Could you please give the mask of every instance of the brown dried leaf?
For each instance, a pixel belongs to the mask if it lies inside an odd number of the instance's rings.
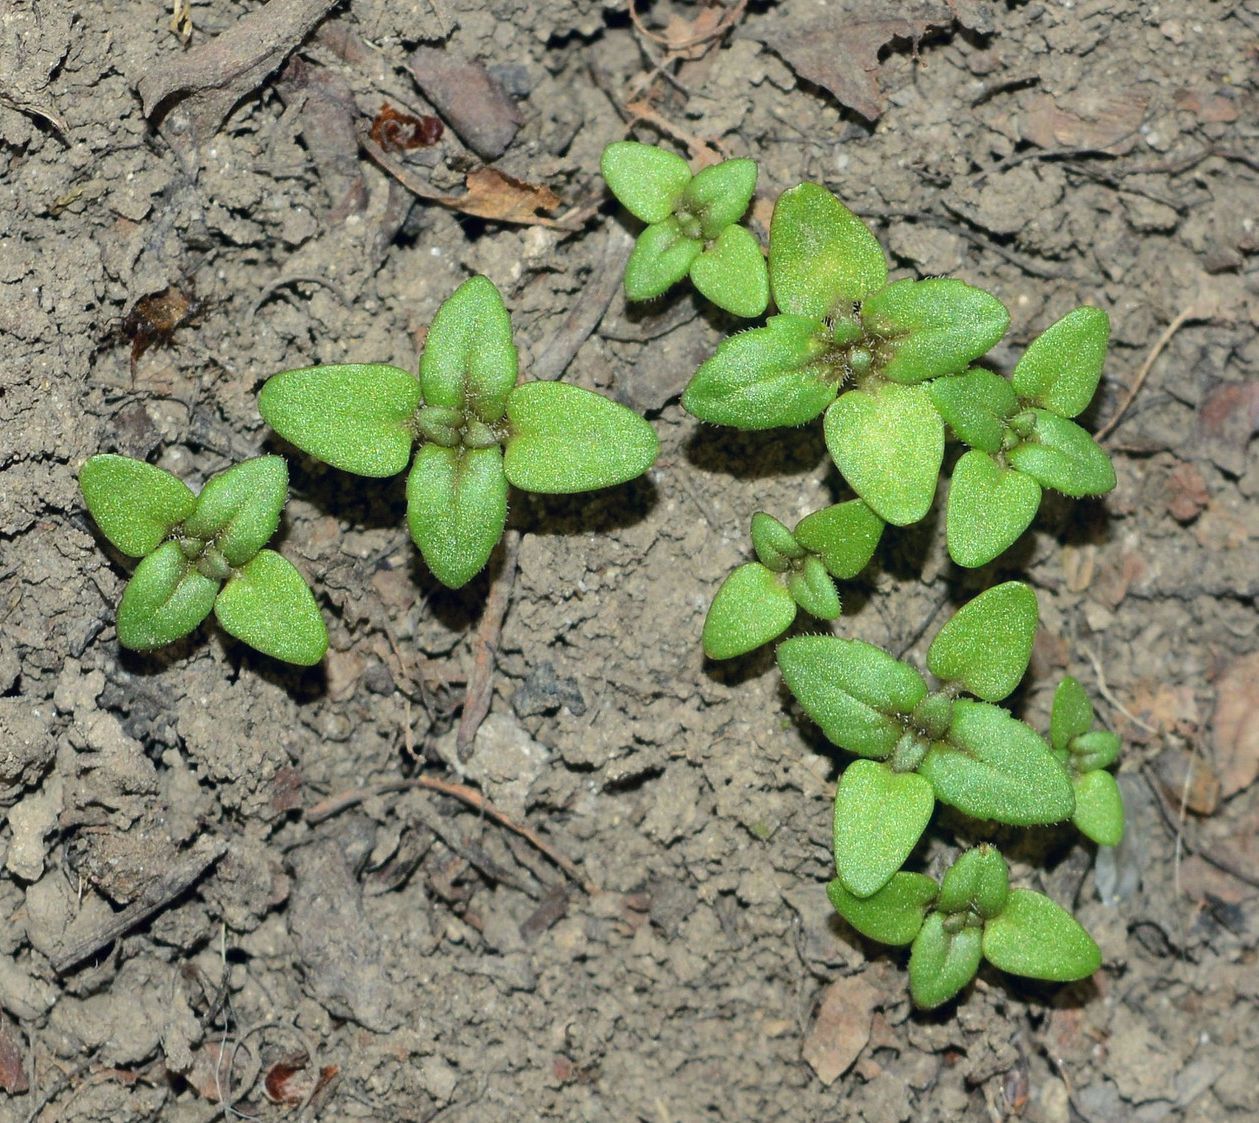
[[[1219,806],[1221,789],[1220,780],[1201,757],[1181,749],[1167,748],[1154,760],[1154,771],[1169,803],[1177,809],[1182,805],[1193,813],[1204,816],[1213,814]]]
[[[838,979],[828,987],[811,1030],[803,1045],[803,1057],[824,1084],[829,1085],[851,1067],[870,1038],[873,1012],[881,1000],[881,992],[858,974]]]
[[[1222,382],[1207,393],[1199,405],[1196,416],[1198,448],[1218,466],[1233,475],[1241,475],[1245,468],[1246,447],[1250,439],[1259,429],[1259,381]]]
[[[1220,779],[1221,793],[1225,799],[1246,788],[1259,778],[1259,653],[1253,653],[1236,660],[1228,667],[1218,682],[1213,723],[1213,742],[1215,763]]]
[[[10,1095],[17,1095],[25,1093],[29,1090],[29,1082],[24,1069],[22,1050],[14,1040],[7,1025],[0,1025],[0,1088]]]
[[[1149,103],[1149,96],[1134,89],[1122,90],[1109,93],[1089,89],[1056,98],[1045,93],[1032,97],[1024,115],[1022,127],[1023,138],[1043,148],[1081,148],[1123,154],[1135,146]]]

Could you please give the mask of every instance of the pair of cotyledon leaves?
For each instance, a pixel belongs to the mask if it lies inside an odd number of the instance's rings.
[[[1005,582],[970,600],[941,629],[928,649],[927,667],[946,686],[932,693],[919,671],[869,643],[829,636],[796,636],[779,645],[776,657],[787,687],[832,743],[864,758],[847,766],[837,787],[834,809],[834,851],[838,878],[855,897],[868,897],[883,888],[916,846],[939,800],[974,818],[1020,826],[1055,823],[1072,818],[1076,806],[1074,785],[1067,769],[1035,731],[995,704],[1013,692],[1029,663],[1038,617],[1035,593],[1022,582]],[[979,701],[956,696],[964,690]]]
[[[880,539],[885,523],[861,500],[849,500],[806,515],[792,530],[765,512],[756,512],[751,521],[751,538],[759,561],[747,563],[730,572],[715,596],[704,623],[702,641],[705,654],[711,659],[727,659],[742,655],[778,637],[790,627],[800,609],[819,619],[834,620],[841,614],[841,601],[832,579],[849,580],[865,569]]]
[[[1080,682],[1068,675],[1059,685],[1055,693],[1051,716],[1050,743],[1055,754],[1071,776],[1075,797],[1075,810],[1071,821],[1087,837],[1102,846],[1116,846],[1122,839],[1124,828],[1124,813],[1121,793],[1114,776],[1106,770],[1118,757],[1121,745],[1119,736],[1107,730],[1094,728],[1094,709]]]
[[[633,301],[653,300],[688,275],[697,289],[717,306],[744,318],[760,317],[768,305],[769,285],[765,259],[756,237],[738,223],[751,201],[758,175],[757,163],[749,159],[730,159],[692,174],[685,160],[663,149],[631,141],[609,144],[601,157],[601,171],[610,189],[626,209],[648,225],[637,240],[626,266],[624,281],[627,296]]]
[[[616,485],[641,475],[654,461],[660,445],[649,423],[626,408],[591,391],[563,383],[536,381],[517,385],[518,362],[508,313],[496,288],[486,277],[472,276],[440,307],[429,329],[418,375],[387,364],[336,364],[286,371],[267,380],[258,403],[264,419],[286,440],[332,466],[366,477],[389,477],[405,470],[419,441],[406,486],[408,527],[430,570],[445,585],[458,589],[483,569],[506,526],[508,485],[538,493],[572,493]]]
[[[854,490],[884,521],[902,526],[921,520],[932,506],[943,456],[946,423],[973,451],[964,455],[950,496],[947,538],[954,561],[967,566],[983,565],[1012,544],[1033,520],[1044,486],[1075,496],[1100,494],[1114,487],[1114,472],[1106,455],[1085,431],[1069,419],[1084,409],[1096,390],[1108,339],[1108,318],[1097,308],[1077,308],[1033,341],[1010,380],[970,365],[1003,337],[1010,315],[996,297],[953,278],[889,282],[886,258],[873,233],[828,190],[808,182],[781,194],[774,209],[769,246],[769,282],[778,312],[762,327],[729,336],[697,371],[683,395],[684,408],[702,420],[748,430],[803,425],[825,412],[825,440],[833,460]]]
[[[1006,862],[992,846],[982,845],[961,854],[938,883],[924,874],[897,872],[878,892],[866,897],[854,896],[838,878],[828,884],[828,895],[837,912],[857,930],[869,938],[895,946],[911,945],[909,972],[911,994],[916,1005],[929,1010],[953,998],[974,977],[983,958],[1007,973],[1060,982],[1084,979],[1100,967],[1100,949],[1084,929],[1066,910],[1044,895],[1026,889],[1009,889]]]
[[[174,475],[145,462],[106,453],[85,462],[79,480],[85,502],[102,533],[121,553],[141,560],[125,588],[117,615],[117,634],[122,646],[146,652],[190,634],[212,611],[225,631],[265,654],[299,665],[313,665],[322,659],[328,644],[325,626],[309,588],[296,568],[278,553],[264,548],[276,532],[287,494],[287,467],[282,457],[264,456],[238,464],[212,477],[198,496]]]

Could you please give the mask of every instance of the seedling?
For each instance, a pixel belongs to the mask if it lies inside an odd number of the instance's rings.
[[[614,486],[641,475],[654,461],[660,445],[650,424],[624,407],[586,389],[556,382],[536,381],[517,385],[518,362],[509,316],[497,289],[486,277],[476,275],[463,283],[439,309],[429,330],[417,376],[388,364],[334,364],[287,371],[269,378],[259,397],[259,412],[278,434],[312,456],[342,470],[377,479],[397,475],[411,465],[406,488],[409,530],[432,573],[444,584],[455,589],[470,581],[486,564],[506,525],[508,484],[534,493],[572,493]]]
[[[102,533],[121,553],[141,560],[125,588],[117,615],[117,636],[124,647],[145,652],[189,635],[212,612],[225,631],[265,654],[298,665],[318,664],[327,649],[327,632],[310,590],[298,570],[278,553],[263,547],[275,534],[287,494],[287,466],[279,456],[265,456],[240,463],[210,478],[198,497],[174,475],[145,462],[108,453],[89,458],[78,477],[86,504]]]
[[[824,413],[826,448],[853,490],[886,522],[902,526],[922,520],[934,502],[947,425],[973,449],[960,460],[949,501],[947,540],[954,561],[972,568],[994,559],[1026,529],[1038,509],[1042,486],[1076,496],[1103,494],[1115,485],[1108,457],[1071,418],[1085,409],[1098,384],[1108,336],[1106,313],[1082,307],[1059,321],[1033,342],[1011,380],[971,365],[1002,338],[1010,319],[995,296],[953,278],[889,282],[884,253],[869,228],[820,185],[806,183],[784,192],[775,205],[770,234],[769,281],[778,312],[761,327],[727,338],[694,375],[683,396],[683,407],[702,420],[749,430],[804,425]]]
[[[688,275],[697,289],[714,304],[742,318],[757,318],[765,311],[770,294],[765,260],[758,240],[738,223],[755,192],[758,170],[754,160],[730,159],[692,174],[685,160],[670,151],[631,141],[611,143],[604,151],[601,162],[603,176],[614,196],[634,215],[648,225],[637,240],[626,267],[625,288],[630,301],[655,299]]]
[[[866,567],[881,537],[884,524],[861,500],[852,500],[809,514],[791,531],[781,522],[762,511],[752,515],[751,538],[759,561],[746,563],[733,571],[719,588],[705,620],[702,643],[707,657],[720,660],[739,656],[777,638],[794,622],[798,608],[821,620],[834,620],[841,614],[841,601],[832,579],[849,580]]]
[[[1121,841],[1124,830],[1124,814],[1121,794],[1114,776],[1106,770],[1117,758],[1121,747],[1119,737],[1111,731],[1093,729],[1094,713],[1092,704],[1077,680],[1068,675],[1059,685],[1054,698],[1051,719],[1050,741],[1055,754],[1071,775],[1075,798],[1074,825],[1087,837],[1102,846],[1116,846]]]
[[[897,873],[878,891],[867,897],[856,896],[837,878],[828,885],[828,895],[837,912],[860,933],[876,941],[897,946],[912,945],[909,963],[910,992],[916,1005],[928,1009],[938,1007],[958,994],[976,974],[982,958],[1007,973],[1063,983],[1089,977],[1100,965],[1100,951],[1090,935],[1067,911],[1046,896],[1027,889],[1009,889],[1007,863],[992,846],[982,845],[959,855],[940,883],[919,873]]]

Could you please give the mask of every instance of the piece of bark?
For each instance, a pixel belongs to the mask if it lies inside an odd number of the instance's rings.
[[[479,63],[460,60],[444,49],[422,46],[412,53],[408,62],[416,84],[438,113],[470,149],[487,161],[495,160],[506,151],[523,122],[518,108],[489,73]]]
[[[144,74],[137,84],[146,116],[160,118],[168,136],[188,135],[199,146],[216,132],[238,102],[258,87],[306,37],[338,0],[272,0],[262,7],[248,13],[217,37],[185,53],[171,55]]]

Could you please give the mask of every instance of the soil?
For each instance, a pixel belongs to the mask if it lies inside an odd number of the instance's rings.
[[[0,1120],[836,1120],[1250,1120],[1258,1118],[1259,770],[1259,564],[1259,260],[1255,3],[759,1],[722,10],[675,0],[640,5],[576,0],[200,0],[189,7],[148,0],[13,0],[0,10],[0,790],[7,815],[0,837]],[[776,194],[803,180],[822,181],[876,226],[899,276],[954,273],[993,290],[1012,311],[1012,331],[992,357],[1007,370],[1036,331],[1083,301],[1111,313],[1113,350],[1089,426],[1106,425],[1120,484],[1104,502],[1050,502],[1017,548],[978,574],[948,564],[939,520],[887,535],[871,571],[847,587],[839,630],[919,659],[940,614],[997,580],[1026,573],[1040,597],[1043,631],[1015,707],[1041,726],[1060,675],[1076,674],[1125,741],[1126,842],[1101,854],[1065,829],[1006,836],[1017,880],[1072,906],[1100,943],[1106,964],[1091,982],[1056,988],[983,972],[961,1001],[929,1016],[910,1010],[902,954],[863,941],[835,918],[826,898],[830,801],[841,757],[790,705],[768,652],[721,666],[704,663],[697,635],[721,577],[748,556],[747,521],[760,508],[788,521],[844,495],[816,428],[743,435],[698,426],[677,404],[690,373],[734,324],[685,290],[649,307],[627,307],[616,285],[635,224],[607,198],[596,170],[603,145],[632,134],[694,159],[750,154],[762,169],[752,222],[762,235]],[[653,420],[664,451],[647,479],[590,497],[517,499],[518,571],[499,635],[479,623],[497,568],[456,594],[430,579],[403,529],[403,479],[368,483],[323,467],[279,443],[258,418],[255,395],[269,373],[325,360],[412,362],[437,304],[474,271],[494,279],[512,311],[526,376],[558,377],[614,395]],[[152,657],[120,651],[112,620],[129,568],[95,533],[75,486],[84,458],[102,449],[149,459],[197,485],[233,461],[269,450],[289,455],[293,491],[279,545],[316,588],[333,639],[325,665],[304,673],[255,655],[212,627]],[[571,863],[575,876],[478,807],[408,778],[464,783]],[[492,691],[467,762],[455,751],[467,680]],[[408,146],[433,126],[368,130],[383,105],[444,123],[436,144]],[[920,858],[935,869],[963,835],[946,816]]]

